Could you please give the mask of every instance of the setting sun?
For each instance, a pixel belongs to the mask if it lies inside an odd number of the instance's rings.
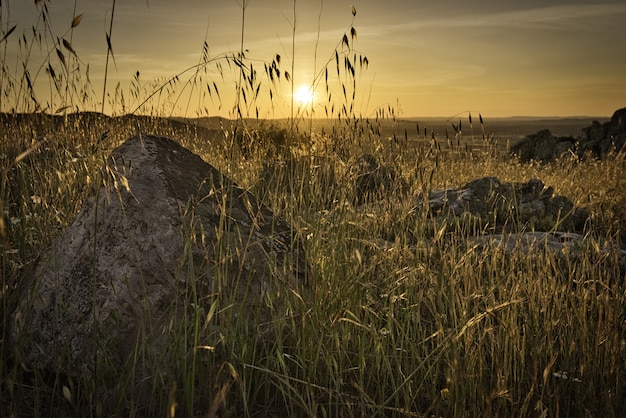
[[[303,105],[308,105],[312,103],[314,94],[312,90],[307,86],[305,85],[301,85],[295,93],[294,96],[298,104]]]

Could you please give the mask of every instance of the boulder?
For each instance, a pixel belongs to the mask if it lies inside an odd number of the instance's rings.
[[[518,156],[521,162],[528,162],[532,160],[538,160],[542,162],[549,162],[554,160],[564,153],[575,148],[576,143],[576,139],[572,137],[558,137],[553,135],[548,128],[529,135],[511,147],[511,153]]]
[[[27,366],[84,378],[107,390],[119,393],[120,387],[127,388],[129,399],[137,400],[144,394],[149,395],[163,376],[177,374],[177,370],[166,370],[172,356],[193,352],[194,339],[185,332],[194,332],[194,318],[202,317],[203,332],[196,344],[213,345],[211,327],[218,321],[248,321],[251,328],[261,326],[254,321],[267,321],[272,309],[278,309],[281,292],[296,291],[302,287],[303,256],[292,227],[284,220],[276,216],[253,196],[199,157],[170,139],[152,136],[131,138],[113,152],[102,171],[103,186],[85,201],[76,219],[39,258],[24,281],[23,291],[10,320],[10,336],[15,347],[20,349],[19,357]],[[209,321],[208,311],[216,309],[221,313]]]
[[[428,197],[418,196],[417,205],[422,207],[427,203],[430,216],[450,216],[458,217],[470,215],[480,227],[493,233],[510,232],[518,232],[522,228],[526,230],[550,231],[557,227],[562,230],[573,232],[582,230],[587,217],[586,211],[574,207],[572,202],[564,196],[555,195],[552,187],[546,187],[543,182],[537,179],[532,179],[524,183],[505,183],[494,177],[484,177],[470,182],[457,189],[451,188],[431,191]]]

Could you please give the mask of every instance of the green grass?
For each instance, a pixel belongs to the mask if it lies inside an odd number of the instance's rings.
[[[173,357],[152,359],[158,372],[144,402],[127,398],[123,388],[135,378],[132,365],[113,376],[115,405],[107,411],[122,416],[308,416],[312,417],[393,416],[618,416],[626,407],[626,297],[623,266],[615,253],[601,251],[604,236],[621,243],[626,222],[626,162],[622,153],[601,161],[564,158],[550,165],[522,164],[506,156],[506,149],[476,135],[482,148],[475,152],[440,138],[436,147],[429,138],[419,147],[401,140],[387,141],[378,128],[393,129],[395,115],[384,113],[372,120],[359,118],[347,106],[330,133],[297,133],[291,124],[282,127],[240,119],[226,140],[208,140],[205,131],[154,117],[105,119],[90,114],[53,120],[41,114],[3,123],[0,144],[2,230],[2,330],[1,395],[2,416],[96,416],[106,412],[96,398],[100,381],[86,382],[51,371],[32,370],[15,355],[20,349],[6,344],[7,321],[30,264],[74,220],[82,201],[99,187],[97,173],[111,149],[138,131],[170,135],[225,172],[293,225],[306,251],[308,289],[268,296],[273,309],[269,318],[233,311],[228,294],[214,299],[195,279],[194,262],[185,264],[190,286],[171,307],[187,313],[173,328],[169,343]],[[460,186],[481,176],[497,176],[503,181],[525,181],[536,177],[590,212],[587,248],[575,257],[544,251],[507,253],[468,245],[468,236],[476,232],[471,223],[452,219],[434,219],[414,204],[417,194],[441,187]],[[370,152],[401,176],[406,187],[390,190],[384,202],[359,210],[355,174],[349,166],[362,152]],[[196,245],[194,223],[183,222],[181,237],[188,246]],[[223,279],[228,281],[227,254],[222,254]],[[256,79],[243,88],[256,89]],[[472,139],[459,136],[461,146]],[[134,351],[148,350],[138,343]]]

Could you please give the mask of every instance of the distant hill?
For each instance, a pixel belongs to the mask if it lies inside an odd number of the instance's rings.
[[[493,118],[484,118],[485,127],[486,131],[494,135],[495,139],[509,140],[514,143],[528,135],[542,129],[548,129],[557,136],[576,136],[580,135],[582,130],[592,124],[594,120],[602,123],[607,121],[611,118],[607,116],[595,117],[588,116],[558,117],[514,116],[515,117]],[[417,117],[407,119],[412,123],[420,122],[435,126],[443,126],[449,118],[439,117],[431,117],[421,118]],[[461,118],[463,125],[464,134],[471,132],[467,117]],[[480,133],[480,126],[477,120],[473,120],[473,129]],[[458,123],[458,118],[450,120],[454,123]]]
[[[81,112],[69,114],[65,116],[40,113],[34,114],[20,114],[0,113],[0,123],[28,123],[34,126],[60,126],[65,123],[95,124],[116,122],[125,123],[149,130],[157,127],[165,132],[145,132],[164,135],[173,134],[183,135],[192,131],[194,136],[210,141],[223,137],[223,132],[232,130],[235,124],[233,120],[219,116],[194,118],[174,117],[158,117],[138,115],[127,115],[112,117],[96,112]],[[602,123],[608,121],[610,117],[590,117],[586,116],[560,117],[515,116],[503,118],[483,118],[486,133],[501,141],[509,141],[513,144],[530,134],[542,129],[548,129],[556,136],[579,136],[583,128],[591,125],[595,121]],[[433,117],[412,117],[393,120],[388,119],[360,121],[369,128],[375,129],[385,139],[394,135],[415,140],[424,137],[424,129],[429,139],[433,132],[437,138],[445,138],[446,128],[452,136],[454,131],[451,124],[458,125],[461,120],[463,137],[482,136],[481,126],[476,116],[473,120],[473,124],[469,125],[469,118],[465,115],[459,118]],[[346,121],[320,119],[300,120],[297,127],[302,132],[307,132],[310,128],[314,132],[332,132],[333,128],[338,126],[347,127]],[[289,122],[285,119],[275,119],[263,120],[249,119],[245,122],[254,128],[260,128],[270,126],[289,127]]]

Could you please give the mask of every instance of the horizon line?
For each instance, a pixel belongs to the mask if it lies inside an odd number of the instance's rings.
[[[103,113],[99,111],[83,110],[82,111],[66,113],[66,114],[42,112],[22,112],[0,111],[1,115],[18,115],[41,114],[60,117],[65,116],[81,114],[99,114],[110,118],[134,116],[141,117],[168,118],[199,119],[197,118],[220,118],[228,120],[235,120],[240,118],[233,118],[222,115],[186,116],[182,115],[157,115],[134,113],[118,114],[114,115]],[[576,119],[584,118],[585,119],[602,118],[610,119],[613,115],[587,115],[583,114],[563,115],[518,115],[496,116],[486,116],[481,113],[477,112],[476,115],[480,115],[484,118],[493,119]],[[453,120],[463,118],[467,118],[470,112],[462,112],[461,114],[453,115],[416,115],[396,117],[396,120],[412,120],[421,118],[436,119],[446,119]],[[289,120],[289,117],[259,118],[251,116],[241,118],[245,120]],[[338,118],[322,117],[313,117],[312,120],[335,120]],[[309,118],[298,118],[298,120],[309,120]],[[366,117],[362,119],[371,119],[374,117]]]

